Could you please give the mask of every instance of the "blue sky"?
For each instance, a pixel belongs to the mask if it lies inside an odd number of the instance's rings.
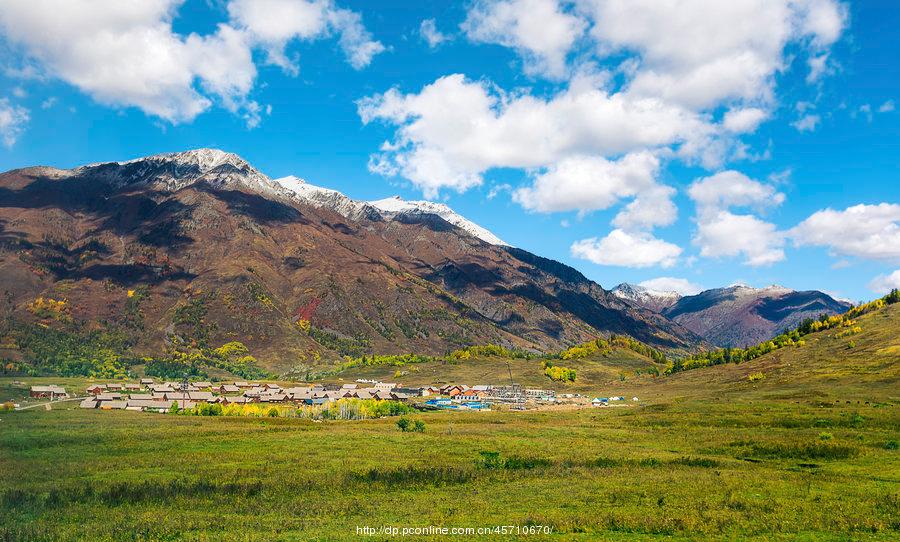
[[[657,2],[518,0],[425,3],[310,0],[148,0],[144,2],[8,0],[0,17],[0,170],[39,164],[64,167],[199,147],[215,147],[238,153],[272,178],[292,174],[363,200],[393,195],[440,200],[514,245],[568,263],[608,288],[623,281],[683,289],[745,283],[822,290],[858,301],[900,284],[900,129],[900,66],[898,62],[900,13],[890,2],[742,0],[726,3],[687,1],[672,9]]]

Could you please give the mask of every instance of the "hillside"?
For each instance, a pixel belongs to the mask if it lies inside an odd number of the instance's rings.
[[[493,343],[540,351],[553,351],[609,333],[625,334],[659,348],[686,351],[701,343],[698,336],[662,316],[620,300],[572,268],[513,247],[486,242],[487,234],[442,205],[430,207],[420,202],[392,203],[387,211],[292,177],[273,181],[236,155],[207,148],[63,170],[41,166],[0,174],[0,287],[3,291],[0,357],[44,371],[112,376],[146,356],[178,355],[176,361],[233,369],[257,364],[273,374],[297,374],[348,356],[409,352],[440,355],[461,346]],[[212,348],[237,340],[248,347],[238,358],[213,357]]]
[[[356,367],[333,375],[331,379],[348,382],[358,379],[372,379],[400,383],[411,386],[425,386],[434,384],[457,383],[469,385],[508,385],[510,381],[531,388],[553,389],[560,393],[571,392],[593,393],[612,384],[618,384],[624,377],[633,382],[647,383],[665,369],[665,365],[654,361],[645,355],[620,347],[614,347],[609,352],[570,360],[552,360],[555,364],[576,370],[576,382],[557,382],[550,379],[544,374],[544,359],[523,359],[492,356],[478,356],[462,361],[444,359],[399,366],[387,365]]]
[[[895,303],[856,318],[853,326],[828,329],[803,336],[804,345],[781,348],[753,360],[735,364],[725,364],[680,372],[667,377],[654,389],[654,393],[669,395],[754,398],[791,399],[808,399],[849,402],[900,401],[900,303]]]

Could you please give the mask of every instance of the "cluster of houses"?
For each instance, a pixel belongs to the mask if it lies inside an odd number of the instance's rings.
[[[86,391],[89,396],[80,403],[81,408],[118,409],[152,411],[167,411],[174,402],[180,408],[192,408],[199,403],[244,404],[251,403],[310,405],[322,404],[341,399],[404,400],[423,395],[425,388],[404,388],[392,383],[376,383],[363,387],[358,384],[330,384],[313,386],[285,387],[272,383],[231,382],[225,383],[199,382],[184,383],[170,382],[157,383],[150,379],[141,379],[140,383],[111,383],[90,385]]]
[[[575,397],[571,394],[556,395],[553,390],[525,388],[517,384],[503,386],[450,384],[440,386],[406,387],[399,384],[360,379],[355,383],[284,387],[274,383],[234,382],[156,382],[150,378],[144,378],[137,382],[95,383],[86,389],[87,397],[80,404],[81,408],[109,410],[117,409],[164,412],[169,410],[174,402],[180,408],[192,408],[200,403],[240,404],[253,403],[308,405],[318,405],[342,399],[360,399],[405,401],[420,397],[435,397],[422,403],[425,407],[438,408],[484,410],[495,404],[508,404],[514,409],[522,409],[526,403],[537,404],[551,404]],[[31,386],[31,397],[57,399],[70,397],[63,387],[51,386]],[[590,403],[594,407],[609,406],[611,402],[624,401],[624,396],[594,398]]]
[[[458,384],[422,387],[404,387],[394,383],[363,381],[355,383],[291,387],[282,387],[275,383],[229,382],[225,383],[197,382],[186,383],[170,382],[157,383],[152,379],[146,378],[137,383],[110,383],[94,384],[85,389],[88,397],[80,403],[81,408],[117,409],[151,411],[167,411],[174,401],[179,408],[192,408],[199,403],[243,404],[252,403],[315,405],[343,399],[360,399],[405,401],[417,397],[439,396],[447,398],[448,404],[471,405],[477,403],[501,403],[523,404],[527,401],[555,402],[555,393],[551,390],[525,389],[520,386],[492,386],[488,385],[470,386]]]

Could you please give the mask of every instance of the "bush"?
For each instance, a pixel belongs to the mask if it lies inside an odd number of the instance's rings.
[[[413,425],[412,431],[421,433],[425,431],[425,423],[421,420],[415,420],[414,424]]]
[[[411,424],[410,420],[403,415],[396,423],[397,427],[403,432],[409,431]]]
[[[761,372],[758,372],[754,373],[748,374],[747,379],[748,377],[749,382],[757,382],[761,381],[765,379],[765,374]]]

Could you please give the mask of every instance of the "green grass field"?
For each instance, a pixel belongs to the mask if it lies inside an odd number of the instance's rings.
[[[776,352],[744,364],[715,366],[664,377],[617,377],[625,368],[589,359],[604,377],[595,383],[581,380],[579,388],[642,396],[641,403],[620,407],[508,412],[429,412],[412,416],[425,422],[425,433],[399,432],[395,419],[318,422],[278,418],[207,418],[76,409],[75,403],[15,412],[0,412],[0,540],[388,540],[402,537],[358,535],[356,527],[488,527],[504,525],[549,526],[554,534],[460,536],[455,539],[608,540],[900,540],[900,332],[900,305],[859,318],[862,333],[838,338],[833,330],[811,335],[805,346]],[[475,377],[493,362],[482,359],[447,378]],[[0,393],[8,395],[26,391],[3,378]],[[81,386],[83,380],[41,379]],[[500,454],[486,462],[481,451]]]

